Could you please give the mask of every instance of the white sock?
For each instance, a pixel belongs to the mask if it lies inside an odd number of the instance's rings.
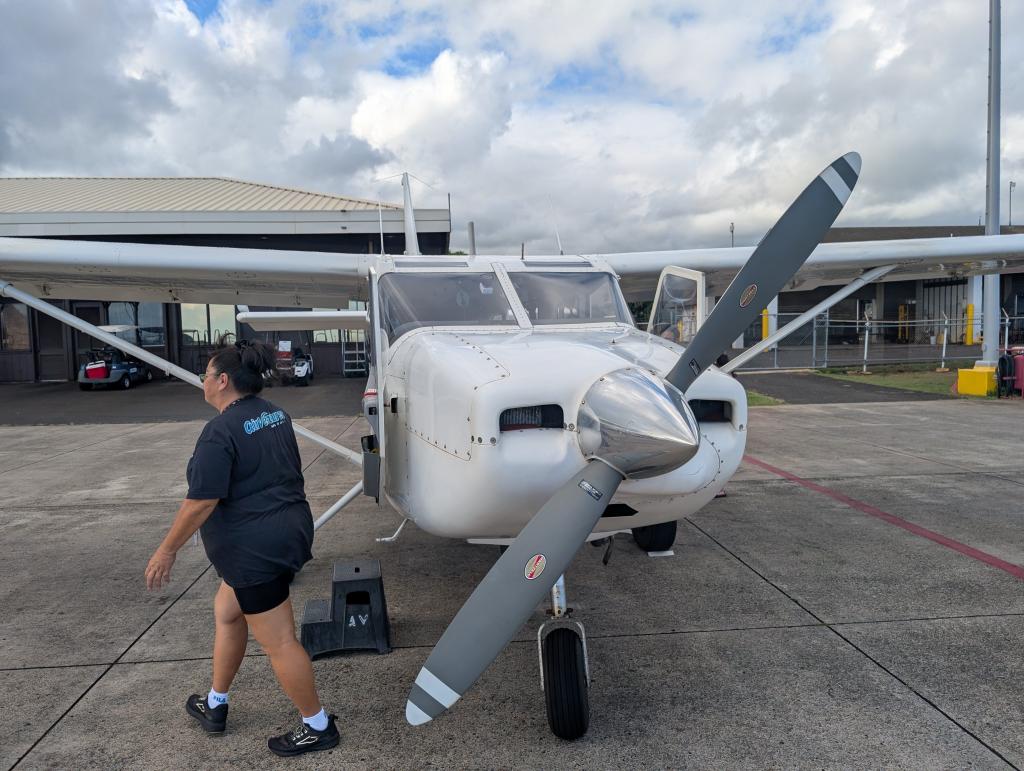
[[[211,688],[207,699],[209,708],[214,709],[224,704],[228,704],[228,693],[221,693]]]
[[[302,718],[303,723],[318,731],[322,731],[326,729],[328,725],[328,717],[324,709],[322,708],[316,715]]]

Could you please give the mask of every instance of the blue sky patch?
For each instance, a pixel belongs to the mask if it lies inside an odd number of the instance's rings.
[[[217,12],[219,4],[219,0],[185,0],[185,3],[190,12],[203,24],[209,17]]]
[[[602,50],[597,61],[571,63],[557,69],[545,86],[545,90],[551,93],[583,92],[604,94],[619,88],[625,83],[626,77],[612,53],[607,50]]]
[[[764,57],[788,53],[796,49],[802,41],[827,30],[832,25],[832,16],[827,13],[815,14],[809,13],[802,16],[787,15],[782,18],[777,26],[761,38],[758,45],[758,55]]]
[[[304,53],[314,44],[320,42],[327,42],[334,39],[333,33],[325,23],[328,8],[323,3],[310,3],[302,7],[295,28],[289,31],[288,37],[292,53]]]
[[[418,74],[428,69],[441,52],[451,47],[451,42],[443,38],[436,38],[425,40],[421,40],[407,46],[400,48],[396,54],[385,61],[382,68],[384,72],[393,77],[405,77]]]

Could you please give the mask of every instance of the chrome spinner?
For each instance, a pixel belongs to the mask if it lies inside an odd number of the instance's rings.
[[[682,393],[659,377],[639,368],[628,368],[611,372],[598,379],[587,392],[580,407],[578,421],[580,446],[584,455],[603,461],[628,478],[643,478],[656,476],[674,470],[694,457],[698,450],[700,437],[699,426]]]

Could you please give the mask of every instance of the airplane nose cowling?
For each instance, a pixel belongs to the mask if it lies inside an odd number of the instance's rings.
[[[699,426],[682,393],[669,383],[641,369],[631,368],[615,371],[603,376],[590,387],[581,404],[578,419],[580,447],[584,455],[604,461],[628,478],[643,478],[656,476],[678,468],[696,455],[700,438]]]

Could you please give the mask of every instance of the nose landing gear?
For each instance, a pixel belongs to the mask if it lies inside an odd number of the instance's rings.
[[[589,671],[585,631],[582,624],[568,618],[569,608],[565,607],[565,576],[561,576],[552,588],[552,619],[544,623],[538,631],[538,651],[540,659],[542,688],[544,692],[549,725],[554,735],[566,740],[574,740],[583,736],[589,728]]]

